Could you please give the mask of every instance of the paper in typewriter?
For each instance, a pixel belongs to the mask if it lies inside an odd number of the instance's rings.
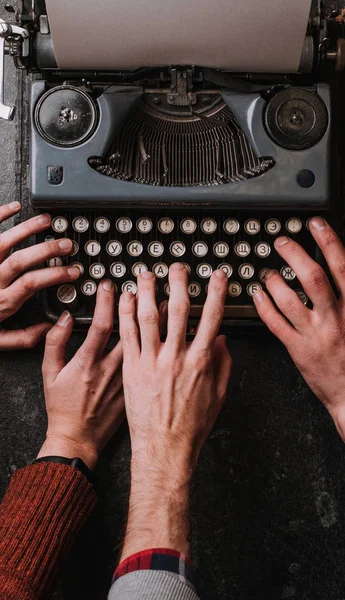
[[[312,0],[103,0],[96,2],[89,0],[45,0],[54,43],[58,67],[64,69],[134,69],[138,67],[158,66],[174,64],[213,67],[237,71],[268,72],[296,72],[299,67]]]

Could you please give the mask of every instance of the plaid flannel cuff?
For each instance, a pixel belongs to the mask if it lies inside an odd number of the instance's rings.
[[[196,570],[193,564],[189,559],[178,552],[168,549],[159,549],[145,550],[133,555],[126,559],[119,565],[114,574],[113,583],[123,576],[129,573],[140,570],[146,570],[167,571],[177,575],[181,581],[185,583],[195,591],[196,589]]]

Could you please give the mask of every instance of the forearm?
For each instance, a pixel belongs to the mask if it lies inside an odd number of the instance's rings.
[[[6,600],[39,600],[45,597],[51,587],[58,570],[69,551],[78,533],[92,511],[96,503],[96,495],[92,486],[80,472],[66,465],[43,463],[29,466],[16,472],[13,477],[0,509],[0,579],[1,599]]]
[[[155,548],[164,548],[174,550],[186,557],[190,555],[189,535],[190,531],[189,501],[191,472],[186,468],[176,469],[173,473],[156,469],[153,464],[148,463],[146,468],[142,468],[132,460],[131,471],[131,489],[128,519],[121,560],[143,550]]]

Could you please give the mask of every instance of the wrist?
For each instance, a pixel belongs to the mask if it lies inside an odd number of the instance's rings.
[[[37,457],[38,458],[53,456],[58,456],[72,459],[73,458],[80,458],[91,471],[96,467],[99,456],[95,449],[91,446],[79,443],[69,438],[62,436],[47,435],[46,439]]]

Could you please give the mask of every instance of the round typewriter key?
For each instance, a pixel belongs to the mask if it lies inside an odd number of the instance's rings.
[[[295,234],[299,233],[302,229],[303,226],[301,220],[297,218],[292,218],[287,221],[286,226],[287,231],[291,234]]]
[[[143,251],[143,244],[140,242],[136,240],[133,241],[128,243],[127,247],[127,251],[129,255],[133,257],[137,257],[141,255]]]
[[[164,286],[164,291],[167,296],[170,296],[170,287],[169,283],[166,283]]]
[[[95,294],[97,290],[97,286],[95,282],[90,280],[89,280],[82,282],[81,289],[82,293],[87,296],[91,296]]]
[[[247,285],[247,292],[250,297],[253,297],[256,292],[262,289],[261,283],[253,282]]]
[[[269,269],[267,268],[263,268],[265,269],[260,270],[259,274],[259,278],[261,282],[264,282],[266,274]]]
[[[197,275],[201,278],[206,279],[210,277],[211,277],[213,271],[212,266],[206,263],[202,263],[198,265],[196,269]]]
[[[287,265],[283,267],[280,272],[281,276],[287,281],[291,281],[295,279],[296,277],[296,275],[292,268],[289,266]]]
[[[269,219],[265,224],[265,231],[271,235],[278,235],[281,229],[281,223],[276,219]]]
[[[201,292],[201,285],[196,282],[190,282],[188,286],[188,292],[189,296],[193,298],[199,296]]]
[[[170,251],[171,255],[177,258],[178,258],[184,255],[186,251],[186,247],[184,243],[179,241],[174,241],[170,246]]]
[[[231,282],[228,287],[228,295],[231,297],[235,297],[233,298],[240,296],[242,292],[242,287],[240,283],[236,282]]]
[[[64,147],[74,147],[86,141],[93,133],[97,124],[97,111],[96,106],[90,95],[78,88],[70,85],[54,87],[41,97],[37,105],[35,112],[35,123],[40,134],[46,141],[54,145]]]
[[[153,257],[160,257],[164,252],[164,247],[162,243],[158,241],[152,241],[148,246],[148,253]]]
[[[159,231],[164,234],[170,234],[174,229],[174,225],[175,227],[173,220],[169,218],[164,218],[159,220],[158,227]]]
[[[216,257],[217,256],[219,258],[225,258],[229,253],[229,247],[227,243],[223,242],[219,242],[214,245],[213,251]]]
[[[80,273],[80,275],[83,275],[84,271],[84,267],[81,263],[77,262],[73,262],[75,263],[70,264],[70,267],[75,267],[79,269]]]
[[[191,269],[190,265],[186,263],[182,263],[185,267],[186,268],[189,275],[191,274]]]
[[[83,233],[87,231],[89,227],[89,222],[87,218],[83,217],[77,217],[72,221],[72,226],[75,231],[79,233]]]
[[[55,241],[55,237],[50,235],[49,235],[45,237],[45,242],[50,242]]]
[[[208,252],[208,247],[206,243],[204,242],[197,242],[193,244],[192,251],[195,256],[203,258]]]
[[[125,217],[117,220],[116,225],[117,230],[122,233],[127,233],[131,231],[133,225],[131,220],[129,218]]]
[[[114,262],[110,267],[110,271],[113,276],[117,278],[122,278],[126,273],[126,267],[123,263],[119,262]]]
[[[241,278],[246,279],[251,279],[253,276],[255,271],[253,266],[250,264],[243,264],[239,266],[238,272]]]
[[[102,217],[98,217],[94,222],[94,229],[99,233],[106,233],[110,228],[110,221],[106,218]]]
[[[295,291],[297,295],[300,299],[304,305],[307,305],[309,300],[307,296],[303,290],[299,289],[295,290]]]
[[[152,230],[153,226],[151,219],[145,218],[140,218],[137,222],[137,230],[142,233],[148,233]]]
[[[136,262],[132,267],[132,274],[136,277],[137,277],[142,273],[149,270],[146,264],[141,262]]]
[[[159,262],[153,266],[152,270],[156,277],[157,278],[161,279],[167,276],[169,271],[168,267],[165,263]]]
[[[72,250],[69,255],[70,256],[75,256],[79,251],[79,246],[77,242],[73,240],[72,243]]]
[[[52,222],[51,226],[54,231],[58,233],[65,233],[68,228],[68,221],[65,217],[61,217],[59,216],[60,217],[55,217],[52,221]]]
[[[206,234],[214,234],[217,229],[217,222],[213,219],[204,219],[201,224],[201,230]]]
[[[235,219],[228,219],[224,224],[224,230],[229,234],[235,234],[239,231],[240,227],[240,226],[239,222]]]
[[[121,254],[122,250],[122,245],[119,241],[115,240],[112,240],[108,242],[106,248],[107,253],[111,256],[117,256]]]
[[[60,257],[56,257],[47,261],[47,266],[50,267],[59,267],[63,266],[63,259]]]
[[[122,292],[130,292],[135,295],[137,292],[137,286],[135,282],[131,281],[126,281],[122,286]]]
[[[186,234],[192,234],[196,231],[197,225],[195,220],[186,218],[187,219],[183,219],[180,226],[181,227],[181,231]]]
[[[261,229],[261,225],[259,221],[255,219],[251,219],[246,222],[244,227],[246,232],[250,235],[255,235],[259,233]]]
[[[218,265],[217,269],[222,269],[226,274],[228,278],[230,278],[233,272],[233,270],[232,266],[226,263],[221,263],[223,264]]]
[[[104,277],[105,275],[105,268],[103,264],[99,263],[95,263],[91,265],[89,270],[90,276],[91,276],[96,279],[100,279]]]
[[[96,256],[100,254],[101,250],[101,246],[99,242],[95,240],[90,240],[85,244],[84,248],[86,253],[90,256]]]
[[[255,247],[255,253],[258,257],[262,258],[266,258],[270,255],[271,251],[271,249],[270,245],[266,242],[259,242]]]
[[[245,242],[240,242],[236,244],[234,250],[236,255],[242,258],[245,257],[249,256],[249,255],[251,252],[251,247],[249,243]]]
[[[64,304],[71,304],[76,300],[77,294],[76,288],[72,285],[68,284],[63,284],[58,288],[57,293],[57,297],[60,302]]]

